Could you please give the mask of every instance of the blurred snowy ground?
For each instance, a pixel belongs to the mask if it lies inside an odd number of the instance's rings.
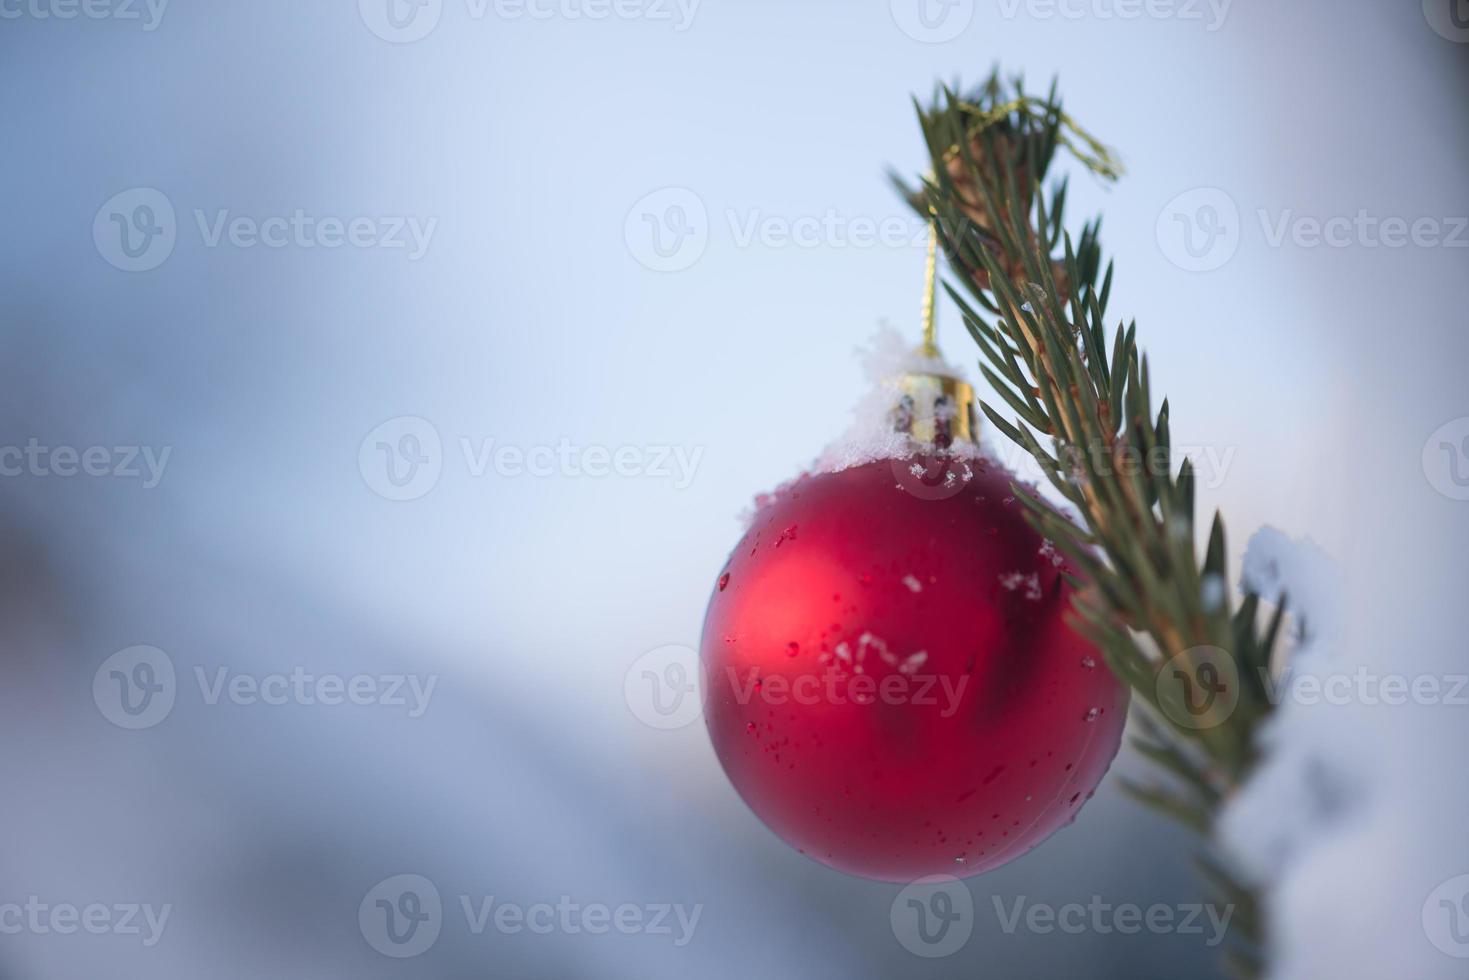
[[[947,959],[910,956],[888,925],[896,888],[839,877],[788,851],[742,809],[695,725],[664,733],[641,724],[623,700],[624,672],[647,649],[696,640],[706,594],[751,495],[788,477],[842,429],[863,382],[847,354],[881,319],[914,322],[922,242],[896,247],[741,245],[748,221],[901,216],[880,170],[920,163],[906,93],[959,71],[972,78],[999,56],[1039,80],[1058,70],[1076,116],[1123,149],[1132,173],[1111,193],[1076,182],[1076,215],[1101,206],[1119,269],[1116,310],[1136,312],[1180,438],[1235,455],[1200,503],[1226,509],[1236,555],[1266,522],[1321,543],[1344,574],[1341,661],[1405,673],[1463,671],[1462,591],[1469,509],[1425,479],[1420,450],[1437,426],[1464,415],[1463,249],[1272,246],[1253,214],[1465,216],[1464,46],[1439,36],[1414,4],[1232,5],[1219,29],[1179,18],[1053,18],[976,4],[966,30],[942,45],[906,37],[885,4],[703,2],[687,31],[658,21],[480,18],[449,2],[433,35],[402,46],[374,37],[353,4],[169,5],[156,31],[119,19],[0,19],[0,166],[7,188],[0,248],[0,446],[170,448],[163,480],[19,475],[0,478],[1,764],[6,780],[0,902],[172,905],[155,946],[125,934],[0,932],[0,976],[910,976],[1205,976],[1217,961],[1198,935],[1003,931],[989,902],[1199,902],[1188,837],[1104,788],[1074,827],[1010,867],[973,881],[975,938]],[[1465,873],[1464,710],[1362,705],[1285,719],[1277,736],[1322,762],[1335,805],[1305,815],[1267,787],[1266,815],[1241,808],[1239,844],[1278,885],[1282,977],[1453,976],[1463,964],[1431,941],[1437,886]],[[457,911],[459,895],[503,901],[704,905],[690,943],[659,935],[472,932]],[[394,707],[207,703],[193,671],[438,677],[421,718]],[[221,210],[258,219],[299,210],[321,217],[404,216],[437,223],[422,259],[386,249],[209,246],[208,227]],[[695,479],[474,475],[459,439],[515,446],[668,446],[701,452]],[[358,906],[377,882],[402,873],[433,880],[447,909],[440,939],[415,960],[379,956],[358,926]],[[652,273],[623,236],[633,203],[665,186],[694,188],[712,219],[706,254],[684,272]],[[152,272],[120,272],[93,247],[92,225],[104,201],[132,187],[158,188],[178,212],[175,251]],[[142,643],[166,651],[180,678],[174,710],[156,726],[131,732],[109,723],[92,699],[94,675],[110,655]],[[438,484],[420,500],[388,502],[363,479],[358,448],[379,423],[406,414],[429,419],[445,445]],[[1189,274],[1168,259],[1155,228],[1170,199],[1199,186],[1224,188],[1244,217],[1236,255],[1216,270]],[[945,348],[962,363],[965,340],[947,317]]]

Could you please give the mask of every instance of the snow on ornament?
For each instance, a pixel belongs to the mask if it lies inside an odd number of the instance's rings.
[[[858,407],[852,429],[822,454],[813,469],[758,500],[745,534],[717,575],[702,634],[701,659],[706,724],[720,763],[743,800],[781,839],[817,861],[855,875],[902,882],[933,874],[970,876],[999,866],[1025,853],[1072,820],[1102,778],[1117,751],[1128,704],[1127,690],[1097,664],[1098,653],[1064,621],[1072,590],[1065,561],[1026,521],[1012,491],[1012,474],[978,448],[973,390],[931,345],[907,352],[890,332],[868,363],[874,390]]]

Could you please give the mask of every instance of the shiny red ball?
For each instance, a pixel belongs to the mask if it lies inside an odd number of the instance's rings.
[[[1029,850],[1071,820],[1099,782],[1118,749],[1128,696],[1095,650],[1063,621],[1071,592],[1055,550],[1025,522],[1008,473],[994,462],[950,460],[947,481],[915,480],[912,460],[880,460],[833,473],[804,476],[762,501],[746,534],[720,573],[705,620],[701,648],[706,723],[719,760],[742,798],[778,836],[810,857],[849,874],[905,882],[930,874],[970,875],[999,866]]]

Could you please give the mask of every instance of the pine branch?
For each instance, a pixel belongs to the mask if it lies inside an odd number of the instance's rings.
[[[968,98],[944,88],[932,106],[917,110],[933,168],[915,189],[897,182],[919,214],[935,223],[949,263],[964,291],[945,285],[982,355],[980,368],[1002,405],[981,405],[995,427],[1033,456],[1051,487],[1081,514],[1076,524],[1020,486],[1015,489],[1031,523],[1073,561],[1083,584],[1073,598],[1072,624],[1098,646],[1114,673],[1136,693],[1139,734],[1133,744],[1167,774],[1169,785],[1127,787],[1134,796],[1209,836],[1227,797],[1246,779],[1256,761],[1255,734],[1272,709],[1265,683],[1284,608],[1283,599],[1263,633],[1256,624],[1260,597],[1247,593],[1236,611],[1230,608],[1223,521],[1215,513],[1202,557],[1198,552],[1192,463],[1172,469],[1170,408],[1165,398],[1155,415],[1147,359],[1137,347],[1136,325],[1119,322],[1109,336],[1105,318],[1112,281],[1112,263],[1102,264],[1098,219],[1084,225],[1075,241],[1065,229],[1066,182],[1042,188],[1057,148],[1066,148],[1103,179],[1115,179],[1122,170],[1108,148],[1089,136],[1063,111],[1054,86],[1044,99],[1027,95],[1020,80],[1004,83],[996,73]],[[1212,886],[1242,907],[1235,923],[1246,942],[1233,956],[1234,964],[1259,964],[1255,899],[1216,862],[1204,859]]]

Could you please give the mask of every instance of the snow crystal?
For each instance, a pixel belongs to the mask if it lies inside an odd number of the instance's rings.
[[[1024,586],[1024,598],[1031,601],[1039,601],[1043,594],[1039,579],[1038,573],[1024,573],[1017,570],[999,575],[999,582],[1001,586],[1010,591],[1016,591]]]
[[[906,658],[897,666],[900,673],[908,675],[912,675],[926,662],[928,655],[926,651],[920,650],[910,655]]]
[[[899,662],[897,656],[891,653],[885,641],[868,632],[864,632],[859,638],[859,650],[864,651],[869,648],[874,649],[879,657],[890,666],[896,666]]]

